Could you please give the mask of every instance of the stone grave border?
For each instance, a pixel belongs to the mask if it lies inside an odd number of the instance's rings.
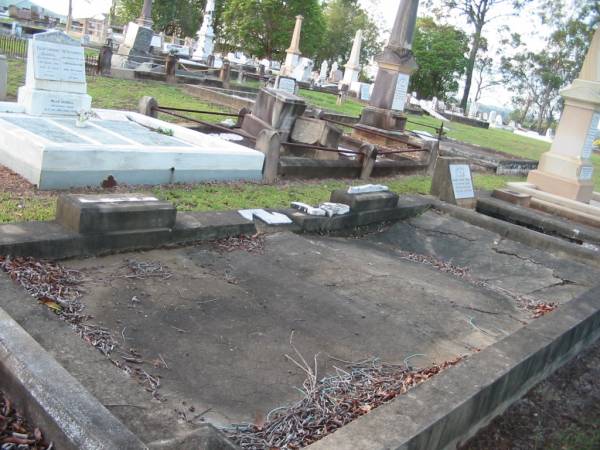
[[[467,439],[537,383],[600,338],[600,285],[555,311],[535,321],[449,370],[351,423],[307,448],[318,450],[332,448],[389,449],[448,449]],[[27,413],[46,429],[49,437],[62,444],[61,448],[99,449],[104,448],[147,448],[133,434],[95,399],[0,308],[0,372],[8,381],[8,394],[27,399]],[[0,225],[0,253],[43,257],[56,259],[164,246],[255,233],[259,225],[245,220],[235,211],[216,213],[180,214],[173,230],[157,230],[87,236],[67,231],[55,222]],[[596,252],[571,243],[426,197],[401,197],[397,208],[366,211],[343,220],[334,217],[295,221],[295,231],[333,231],[383,221],[412,217],[420,214],[430,207],[459,219],[495,232],[506,238],[600,267]],[[209,450],[231,448],[214,428],[206,427],[195,433],[210,437]],[[166,441],[157,448],[177,448],[185,443]],[[51,388],[46,385],[51,379],[62,379],[62,383]],[[107,440],[107,435],[122,440],[117,442]],[[284,210],[291,218],[295,217],[292,210]],[[101,431],[103,442],[97,440]],[[93,415],[87,413],[91,407]]]

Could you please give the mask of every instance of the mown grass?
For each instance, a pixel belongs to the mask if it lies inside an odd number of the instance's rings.
[[[314,204],[328,200],[331,190],[346,186],[349,182],[337,180],[324,180],[319,182],[297,182],[272,186],[248,183],[232,184],[202,184],[191,187],[185,186],[158,187],[152,191],[161,198],[172,201],[181,211],[207,211],[261,207],[286,208],[292,200]],[[159,82],[122,80],[105,77],[88,77],[88,91],[93,99],[93,106],[97,108],[136,110],[141,97],[147,95],[155,97],[161,105],[213,111],[225,111],[220,107],[207,104],[189,95],[180,87]],[[457,139],[524,157],[537,159],[548,148],[548,144],[500,130],[485,130],[451,122],[447,127],[448,136]],[[8,222],[34,220],[50,220],[55,216],[55,194],[34,194],[17,196],[7,192],[0,194],[0,222]],[[336,105],[336,96],[302,89],[299,93],[316,106],[354,116],[360,115],[363,105],[350,98],[341,106]],[[431,181],[428,177],[413,176],[379,180],[398,193],[428,193]],[[9,95],[15,99],[18,88],[24,83],[25,62],[21,60],[9,60]],[[476,188],[488,190],[504,186],[507,181],[516,179],[479,174],[474,176]],[[409,116],[409,120],[432,126],[439,126],[441,122],[428,116]],[[428,129],[420,125],[409,123],[409,129]],[[221,120],[218,116],[199,116],[205,120]],[[600,169],[596,176],[596,185],[600,190]],[[600,167],[600,158],[594,155],[594,163]],[[179,119],[165,116],[166,120],[174,121]]]
[[[181,87],[157,81],[143,81],[125,80],[106,77],[87,76],[88,94],[92,96],[92,107],[103,109],[137,110],[140,99],[144,96],[150,96],[155,97],[160,105],[191,109],[222,112],[226,112],[225,108],[203,102],[187,94]],[[25,61],[12,59],[9,62],[9,73],[8,94],[12,99],[16,98],[18,88],[24,84],[25,76]],[[213,122],[223,120],[220,116],[186,113],[185,115]],[[168,115],[161,115],[162,119],[173,122],[182,120]]]
[[[291,183],[275,185],[266,185],[250,183],[213,183],[190,186],[161,186],[149,190],[158,197],[171,202],[181,211],[191,211],[195,212],[253,208],[287,208],[293,200],[313,204],[328,201],[332,190],[346,187],[350,184],[360,184],[360,181],[328,180],[321,181],[307,182],[298,181]],[[58,193],[52,193],[17,195],[6,192],[0,194],[0,223],[23,221],[52,220],[55,214],[56,200]],[[431,186],[431,178],[426,176],[404,176],[400,177],[370,180],[374,183],[383,183],[399,194],[428,194]],[[475,187],[488,190],[504,186],[506,182],[519,180],[515,178],[476,174],[474,178]]]

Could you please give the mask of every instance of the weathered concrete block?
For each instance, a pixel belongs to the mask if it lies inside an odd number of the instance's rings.
[[[138,106],[138,113],[155,118],[159,117],[156,108],[158,108],[158,103],[154,97],[149,96],[145,96],[140,99]]]
[[[501,200],[521,206],[530,207],[531,195],[521,193],[507,189],[497,189],[493,191],[492,196]]]
[[[56,221],[65,227],[82,234],[120,232],[139,230],[164,229],[171,229],[175,226],[176,214],[176,208],[170,203],[161,201],[151,196],[140,194],[112,194],[108,195],[65,195],[58,198]]]
[[[346,230],[350,230],[357,227],[370,225],[383,222],[402,220],[418,216],[426,211],[431,207],[431,203],[427,200],[416,196],[403,196],[396,206],[389,208],[381,208],[373,210],[359,211],[351,210],[349,214],[329,217],[310,216],[296,210],[284,211],[304,232],[328,232]]]
[[[367,211],[394,208],[398,205],[399,197],[397,193],[386,191],[388,192],[376,192],[356,194],[350,194],[345,190],[337,190],[332,192],[330,201],[334,203],[342,203],[350,206],[352,212]]]
[[[262,88],[259,92],[256,102],[253,109],[253,115],[257,117],[275,129],[287,133],[291,132],[296,118],[302,115],[306,109],[307,105],[304,99],[287,93],[268,88]]]
[[[474,189],[468,160],[461,158],[438,157],[436,161],[435,166],[430,193],[443,201],[463,207],[468,208],[474,208],[476,204]]]
[[[343,133],[340,129],[323,120],[305,117],[297,117],[291,133],[290,138],[294,142],[311,145],[316,145],[331,148],[338,148],[341,137]],[[312,156],[317,159],[326,160],[334,160],[339,159],[339,153],[315,150],[310,155],[305,152],[300,156]]]

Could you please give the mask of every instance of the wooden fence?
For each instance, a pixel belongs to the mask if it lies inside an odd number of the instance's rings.
[[[3,54],[10,58],[25,58],[27,55],[28,40],[21,38],[9,35],[4,35],[0,34],[0,54]]]

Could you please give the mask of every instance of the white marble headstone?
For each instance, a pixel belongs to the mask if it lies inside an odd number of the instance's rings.
[[[598,133],[598,129],[600,124],[600,113],[597,112],[593,115],[591,123],[589,127],[587,136],[582,149],[581,158],[585,160],[589,159],[591,157],[593,150],[594,142]]]
[[[91,97],[87,95],[87,91],[84,50],[78,41],[59,31],[50,31],[43,33],[37,34],[29,41],[26,76],[26,84],[18,90],[18,102],[25,107],[26,113],[34,115],[75,115],[78,111],[91,109]]]
[[[475,196],[469,164],[450,164],[450,172],[453,189],[455,195],[455,199],[457,200],[474,198]]]
[[[295,96],[296,92],[296,79],[289,77],[277,76],[275,83],[275,89],[286,92]]]
[[[403,111],[405,106],[407,95],[408,88],[409,84],[409,75],[401,73],[398,76],[392,107],[392,110]]]

